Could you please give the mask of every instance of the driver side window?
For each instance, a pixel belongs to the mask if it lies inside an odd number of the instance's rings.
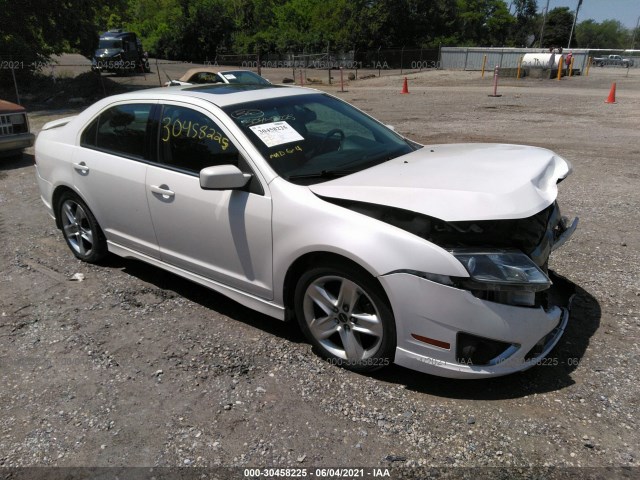
[[[239,166],[239,152],[220,127],[207,116],[194,110],[180,106],[166,105],[163,109],[160,126],[159,141],[160,162],[165,165],[174,167],[192,173],[198,174],[201,169],[211,166],[230,164]]]

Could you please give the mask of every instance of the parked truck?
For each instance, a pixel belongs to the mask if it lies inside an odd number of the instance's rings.
[[[119,29],[117,30],[111,30],[102,34],[99,39],[99,44],[92,60],[92,70],[102,72],[104,71],[116,73],[135,72],[150,72],[147,54],[143,51],[141,43],[134,32],[126,32]]]
[[[593,59],[593,65],[602,67],[606,66],[623,66],[628,68],[634,65],[633,59],[628,58],[624,58],[619,55],[609,55],[602,57],[597,57]]]

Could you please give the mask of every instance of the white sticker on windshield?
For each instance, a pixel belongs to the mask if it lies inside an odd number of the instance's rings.
[[[304,138],[292,127],[285,121],[279,121],[260,125],[250,126],[249,128],[264,142],[267,147],[272,147],[292,142],[304,140]]]
[[[236,76],[232,74],[223,74],[224,77],[229,80],[233,80],[236,79]]]

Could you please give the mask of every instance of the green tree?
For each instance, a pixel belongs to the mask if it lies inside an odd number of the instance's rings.
[[[274,23],[274,8],[282,2],[277,0],[227,0],[227,13],[233,24],[233,45],[235,50],[242,53],[255,53],[259,51],[271,51],[275,50],[275,40],[272,36],[271,28]]]
[[[498,45],[504,45],[506,41],[509,31],[515,20],[510,14],[506,5],[503,0],[458,0],[457,4],[459,13],[459,43],[469,45],[481,45],[485,46]]]
[[[547,19],[544,34],[543,47],[563,47],[567,45],[574,19],[574,16],[568,7],[558,7],[548,12]]]
[[[333,49],[356,48],[364,43],[368,43],[372,30],[371,25],[381,25],[385,22],[370,12],[378,7],[374,3],[361,0],[289,0],[273,6],[271,22],[262,32],[254,34],[254,38],[261,40],[263,44],[267,44],[273,49],[281,52],[307,50],[324,51],[328,46]]]
[[[276,43],[276,47],[282,51],[293,49],[299,49],[308,46],[315,50],[319,47],[315,44],[310,45],[308,44],[315,43],[317,31],[313,28],[315,18],[314,13],[320,0],[290,0],[274,8],[274,23],[271,29],[271,35]]]
[[[269,0],[232,0],[234,24],[239,27],[235,35],[237,44],[243,45],[243,51],[251,51],[250,45],[260,42],[278,51],[300,50],[304,49],[322,51],[329,45],[331,49],[356,50],[406,46],[433,45],[454,34],[457,28],[456,17],[457,5],[447,0],[290,0],[276,4],[271,0],[270,14],[260,16],[269,20],[259,32],[247,30],[243,21],[252,10],[247,5],[264,5]]]
[[[629,44],[631,49],[639,49],[640,47],[640,27],[637,27],[629,32],[629,33],[631,37]]]
[[[218,48],[231,46],[231,33],[233,26],[231,18],[226,14],[224,0],[198,0],[192,2],[186,7],[186,11],[178,25],[176,36],[180,42],[178,52],[183,59],[188,60],[201,61],[207,58],[211,59],[215,58]]]
[[[606,20],[601,23],[598,23],[591,19],[579,23],[576,29],[576,36],[578,45],[585,48],[594,48],[611,49],[626,48],[629,44],[629,32],[620,22],[613,20]]]
[[[15,60],[20,60],[26,65],[36,62],[46,61],[51,54],[59,54],[65,51],[77,51],[89,56],[96,47],[98,38],[95,20],[98,8],[95,3],[84,0],[24,0],[20,2],[12,2],[8,0],[0,0],[0,9],[3,13],[0,17],[0,51],[3,57],[10,56]],[[113,5],[114,1],[105,1],[104,6]]]
[[[119,28],[123,28],[125,24],[129,19],[129,4],[128,0],[111,0],[110,2],[102,3],[97,7],[94,22],[98,31],[102,32],[113,29]]]
[[[536,12],[537,8],[536,0],[513,0],[515,21],[513,27],[511,38],[511,44],[518,46],[529,46],[529,40],[531,35],[534,35],[538,32],[537,23],[538,16]]]
[[[154,55],[165,58],[197,60],[213,59],[219,51],[246,53],[303,51],[350,50],[448,45],[525,45],[531,35],[539,31],[535,0],[510,0],[511,14],[505,0],[110,0],[99,2],[84,0],[30,0],[9,4],[9,0],[0,0],[0,6],[13,14],[0,17],[0,46],[3,52],[10,52],[17,58],[44,58],[53,53],[74,50],[90,55],[94,49],[99,31],[121,27],[135,32],[141,38],[144,48]],[[609,21],[599,24],[588,20],[579,25],[575,36],[581,44],[615,48],[631,42],[631,36],[617,22]],[[566,45],[574,14],[567,8],[557,8],[549,12],[545,33],[545,45]]]
[[[332,0],[319,3],[316,13],[318,17],[318,28],[324,32],[331,32],[330,44],[332,48],[346,50],[367,48],[373,40],[371,36],[372,28],[371,2],[363,0]]]
[[[140,36],[144,49],[150,52],[154,56],[165,58],[175,58],[180,52],[180,42],[177,36],[177,25],[183,21],[184,12],[179,0],[131,0],[126,13],[127,17],[126,28]]]
[[[324,29],[329,30],[332,21],[336,44],[340,47],[359,50],[408,46],[428,46],[437,45],[455,33],[457,28],[456,18],[457,6],[455,2],[443,0],[333,0],[321,3],[322,7],[318,12],[325,24]],[[333,15],[328,14],[333,9]]]

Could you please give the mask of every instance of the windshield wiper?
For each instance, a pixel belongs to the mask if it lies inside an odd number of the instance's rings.
[[[354,173],[360,170],[345,169],[341,170],[323,170],[319,172],[310,173],[304,174],[293,175],[287,176],[289,180],[301,179],[316,178],[336,178],[344,176]]]

